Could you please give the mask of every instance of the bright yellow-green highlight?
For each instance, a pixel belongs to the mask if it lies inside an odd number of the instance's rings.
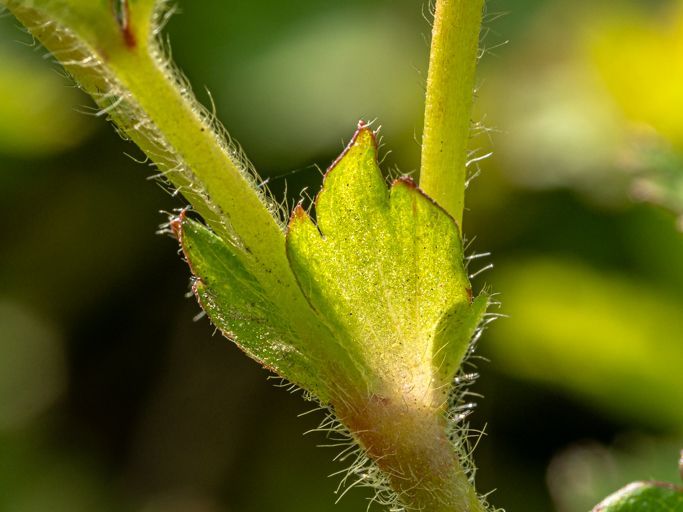
[[[612,410],[622,417],[635,419],[679,433],[683,431],[683,408],[673,405],[683,403],[683,381],[680,377],[683,364],[683,346],[681,339],[683,324],[680,301],[624,277],[604,275],[578,264],[551,260],[532,260],[518,263],[508,269],[499,269],[498,287],[505,296],[507,318],[490,331],[487,347],[500,366],[519,376],[554,385],[580,395],[601,408]]]
[[[683,148],[683,118],[680,114],[683,110],[683,9],[679,8],[665,23],[660,19],[645,22],[642,15],[624,16],[604,25],[595,27],[589,42],[589,47],[600,74],[613,97],[630,120],[651,125],[658,133],[679,148]]]
[[[389,190],[377,164],[377,151],[372,130],[362,126],[341,158],[326,175],[323,188],[316,201],[317,226],[300,206],[294,211],[287,236],[287,253],[300,286],[315,310],[323,314],[337,337],[356,352],[362,352],[376,378],[390,392],[417,406],[441,407],[450,382],[458,368],[486,305],[485,297],[472,305],[472,293],[463,262],[463,250],[458,228],[452,217],[427,197],[409,179],[397,180]]]

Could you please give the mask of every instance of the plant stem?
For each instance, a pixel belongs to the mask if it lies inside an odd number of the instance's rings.
[[[90,3],[84,0],[74,8],[57,1],[0,0],[23,23],[28,27],[36,38],[61,61],[65,68],[94,99],[101,109],[99,115],[106,115],[114,121],[122,134],[134,141],[172,185],[183,194],[217,234],[240,249],[266,287],[284,289],[285,303],[305,308],[305,302],[289,270],[284,249],[284,235],[246,168],[247,164],[237,149],[224,140],[210,114],[204,111],[163,53],[156,36],[155,11],[161,0],[142,0],[126,6],[126,25],[120,26],[108,2]]]
[[[228,141],[212,115],[199,105],[184,80],[174,68],[157,39],[163,0],[139,0],[122,3],[123,21],[108,1],[76,0],[0,0],[63,65],[85,91],[91,95],[100,109],[98,116],[107,116],[116,124],[121,134],[135,142],[172,186],[186,198],[216,234],[235,249],[251,273],[268,293],[267,299],[276,305],[302,340],[313,346],[329,335],[327,329],[311,311],[290,269],[284,247],[284,234],[267,199],[256,186],[240,150]]]
[[[470,120],[474,90],[479,36],[482,16],[483,0],[437,0],[434,20],[427,85],[420,180],[421,188],[452,215],[461,227],[464,207],[464,196],[466,176],[467,149],[470,131]]]
[[[443,412],[438,408],[411,405],[402,392],[393,395],[385,392],[380,400],[376,395],[370,397],[356,409],[345,409],[343,403],[335,408],[341,418],[385,475],[406,510],[418,510],[424,512],[485,512],[486,508],[466,474],[459,450],[455,450],[447,435]]]

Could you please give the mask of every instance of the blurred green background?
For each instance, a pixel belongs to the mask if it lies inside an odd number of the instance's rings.
[[[495,267],[474,280],[499,292],[506,318],[494,323],[480,343],[478,406],[471,428],[487,431],[476,450],[478,488],[507,511],[584,512],[608,493],[634,479],[676,480],[678,450],[683,447],[683,86],[683,4],[670,1],[489,0],[475,118],[483,123],[472,141],[473,159],[493,151],[492,158],[473,164],[465,228],[472,252],[493,252],[491,257],[471,261],[472,273],[494,261]],[[326,476],[343,468],[318,434],[302,435],[321,419],[314,414],[297,417],[313,406],[277,387],[260,368],[212,330],[193,299],[188,297],[188,271],[173,240],[153,235],[167,212],[184,205],[145,178],[153,172],[126,156],[140,157],[139,150],[120,140],[103,120],[88,115],[91,103],[64,78],[9,15],[0,19],[0,178],[2,233],[0,240],[0,512],[185,512],[365,510],[368,493],[353,490],[334,506],[337,478]],[[381,125],[383,165],[387,173],[415,173],[419,163],[419,139],[429,33],[426,0],[240,1],[179,1],[180,12],[168,24],[175,57],[205,104],[210,90],[219,116],[281,200],[297,201],[304,186],[312,196],[320,184],[320,171],[336,157],[361,117]]]

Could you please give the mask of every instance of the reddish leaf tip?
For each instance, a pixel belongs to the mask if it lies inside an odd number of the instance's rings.
[[[291,214],[287,226],[287,231],[286,235],[288,235],[292,227],[295,223],[305,221],[309,219],[309,217],[301,202],[296,205]]]
[[[324,178],[331,172],[348,153],[359,141],[360,137],[367,137],[370,139],[376,154],[378,147],[375,132],[370,128],[369,124],[362,120],[358,122],[357,128],[349,142],[342,152],[332,163],[328,168],[325,174]]]
[[[419,187],[418,186],[413,179],[409,176],[402,176],[400,177],[395,179],[392,183],[392,187],[399,185],[407,186],[409,188],[414,189],[418,189]]]

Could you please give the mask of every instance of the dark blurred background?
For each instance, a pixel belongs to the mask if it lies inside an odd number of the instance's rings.
[[[506,318],[495,322],[481,341],[476,391],[482,394],[471,428],[485,431],[476,451],[478,488],[507,511],[581,512],[632,479],[677,480],[676,462],[683,437],[683,90],[683,5],[673,1],[489,0],[475,118],[483,124],[472,141],[473,156],[494,155],[473,165],[465,228],[472,252],[492,252],[492,256],[471,262],[472,273],[494,261],[495,267],[474,280],[499,292]],[[0,512],[185,512],[365,510],[368,494],[353,490],[333,506],[338,478],[326,476],[343,468],[318,434],[302,435],[320,420],[298,394],[291,395],[201,319],[194,298],[188,298],[188,271],[172,239],[154,235],[166,212],[184,205],[147,178],[151,170],[127,157],[140,151],[119,139],[104,121],[85,114],[91,103],[36,49],[10,16],[0,18],[0,350]],[[429,33],[426,0],[238,1],[179,1],[180,12],[168,24],[175,57],[205,104],[210,89],[220,117],[281,200],[297,201],[304,186],[312,196],[320,184],[320,171],[336,157],[361,117],[382,126],[384,167],[387,172],[415,173],[419,165],[419,141]]]

